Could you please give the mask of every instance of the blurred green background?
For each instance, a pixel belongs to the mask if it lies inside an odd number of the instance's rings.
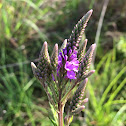
[[[44,41],[48,41],[50,54],[55,43],[61,44],[65,38],[68,38],[74,26],[77,22],[88,10],[93,9],[93,14],[89,22],[85,32],[85,35],[88,40],[88,47],[95,42],[96,33],[101,12],[104,4],[104,0],[4,0],[0,1],[0,126],[51,126],[51,123],[47,109],[49,109],[48,99],[41,85],[33,76],[30,64],[31,61],[36,61]],[[96,54],[95,59],[94,67],[97,71],[90,77],[86,91],[86,95],[89,99],[89,101],[86,105],[86,109],[81,113],[75,117],[71,126],[126,126],[126,0],[110,0],[108,4],[103,23]]]

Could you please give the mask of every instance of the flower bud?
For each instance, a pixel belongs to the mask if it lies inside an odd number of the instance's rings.
[[[90,66],[92,59],[93,55],[96,45],[97,44],[92,44],[90,48],[88,50],[83,58],[79,67],[79,72],[77,73],[80,73],[81,77],[83,76],[87,76],[85,75],[87,74],[90,67]],[[80,78],[80,77],[79,76],[79,78]]]
[[[93,10],[91,10],[87,12],[80,20],[79,22],[78,20],[78,22],[74,28],[71,35],[70,36],[69,40],[68,38],[68,43],[72,43],[71,44],[71,48],[73,49],[74,46],[79,47],[75,45],[78,44],[79,44],[80,41],[84,32],[86,26],[89,19],[92,14]],[[69,44],[68,45],[67,49],[68,47],[69,49]]]
[[[86,86],[88,79],[86,78],[79,86],[74,95],[71,101],[70,107],[70,111],[71,113],[74,109],[75,111],[75,107],[76,109],[82,102],[83,97]]]
[[[83,105],[84,106],[80,106],[71,112],[73,113],[71,114],[75,114],[73,115],[78,114],[84,109],[85,109],[85,106]]]
[[[79,61],[82,61],[82,59],[84,56],[85,51],[87,43],[87,39],[85,39],[85,40],[82,45],[83,46],[80,46],[78,53],[78,57]]]
[[[53,70],[56,70],[58,62],[58,44],[55,44],[51,57],[51,64],[53,68]]]
[[[50,76],[52,72],[51,66],[50,59],[48,51],[48,47],[47,42],[44,42],[42,49],[40,53],[39,60],[37,67],[37,68],[40,72],[41,73],[41,77],[45,80],[47,80],[47,78],[50,79]]]

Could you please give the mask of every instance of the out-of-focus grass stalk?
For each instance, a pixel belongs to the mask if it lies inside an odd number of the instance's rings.
[[[123,78],[126,68],[123,64],[122,67],[122,68],[119,73],[116,71],[119,71],[120,66],[116,67],[116,70],[115,68],[118,64],[115,60],[111,60],[113,59],[113,51],[110,51],[104,56],[96,67],[95,75],[93,76],[96,76],[96,80],[92,82],[92,77],[89,81],[88,86],[88,90],[90,91],[90,95],[89,99],[91,103],[92,109],[93,110],[95,114],[93,114],[90,110],[86,110],[87,116],[86,120],[90,125],[89,120],[94,120],[94,125],[96,122],[96,125],[103,125],[114,124],[118,122],[120,118],[115,118],[115,117],[117,113],[116,110],[114,113],[113,109],[115,108],[111,107],[116,104],[125,104],[126,102],[126,100],[116,100],[116,98],[118,95],[118,94],[124,86],[126,83],[126,79],[124,78],[121,82],[119,78]],[[103,66],[104,65],[103,73],[100,73],[99,75],[99,71]],[[99,90],[100,91],[96,92],[95,91],[98,86],[99,86]],[[114,86],[116,86],[115,90],[113,90]],[[107,78],[111,78],[110,82],[109,79]],[[120,85],[118,82],[120,81]],[[96,98],[96,94],[98,95]],[[118,111],[121,111],[121,107],[120,110]]]

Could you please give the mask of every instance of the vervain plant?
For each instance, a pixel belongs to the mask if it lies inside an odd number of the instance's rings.
[[[97,45],[93,44],[91,46],[86,53],[85,55],[85,48],[86,50],[87,38],[84,42],[79,48],[79,43],[81,39],[88,21],[92,13],[92,10],[90,10],[82,18],[75,26],[69,39],[65,39],[61,47],[58,52],[58,44],[55,44],[51,57],[49,56],[47,42],[44,42],[42,49],[40,53],[39,60],[37,67],[36,66],[32,61],[31,63],[32,69],[35,76],[40,82],[43,86],[48,97],[50,103],[52,107],[57,113],[57,121],[56,119],[54,123],[55,125],[64,126],[62,125],[68,126],[71,122],[73,115],[77,114],[82,111],[85,107],[84,105],[88,100],[88,98],[84,99],[84,93],[88,79],[86,79],[96,71],[94,70],[89,71],[89,68],[91,63],[94,50],[96,46]],[[79,86],[78,87],[73,96],[69,106],[68,111],[65,117],[63,116],[64,110],[65,105],[72,91],[75,87],[75,86]]]

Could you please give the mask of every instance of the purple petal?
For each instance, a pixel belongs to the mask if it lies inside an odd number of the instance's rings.
[[[52,78],[54,82],[55,80],[54,75],[52,73]]]
[[[69,59],[70,61],[74,59],[75,57],[77,60],[77,55],[76,54],[72,54]]]
[[[76,79],[75,75],[76,77],[76,75],[74,71],[67,71],[67,77],[70,79]]]
[[[62,61],[63,57],[61,52],[60,51],[58,58],[58,66],[62,66]]]
[[[68,71],[69,71],[73,70],[73,66],[71,62],[67,61],[65,65],[65,69]]]
[[[73,54],[77,55],[77,51],[75,50],[73,50]]]
[[[67,62],[68,57],[66,54],[64,57],[65,62],[66,60]]]
[[[63,49],[63,54],[66,55],[67,55],[67,48]]]
[[[69,52],[70,55],[72,53],[72,49],[70,47]]]
[[[74,59],[70,62],[75,66],[79,66],[79,61],[76,59]]]
[[[74,66],[73,69],[73,71],[78,72],[78,66]]]

